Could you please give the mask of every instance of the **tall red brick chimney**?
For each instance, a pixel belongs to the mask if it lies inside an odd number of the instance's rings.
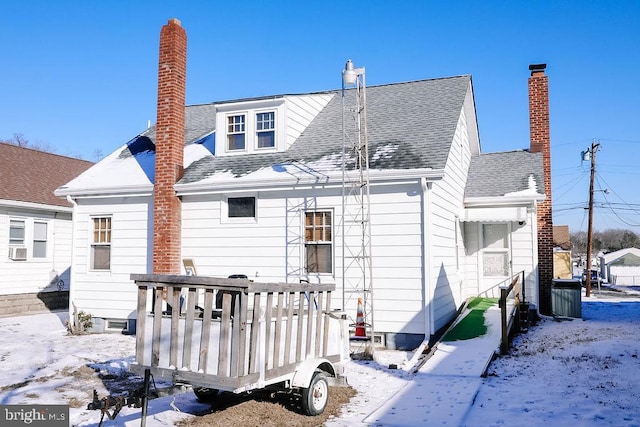
[[[551,158],[548,83],[548,78],[545,73],[546,64],[535,64],[528,67],[532,74],[528,80],[530,127],[530,152],[542,152],[544,179],[544,192],[547,198],[538,204],[537,211],[538,249],[539,308],[542,313],[551,314],[551,291],[553,276],[553,232],[552,209],[551,176]]]
[[[156,146],[153,225],[154,229],[153,248],[153,274],[181,274],[181,200],[176,196],[174,185],[183,175],[183,161],[185,118],[186,65],[187,36],[179,20],[174,18],[161,28],[159,50],[158,90],[156,135]]]

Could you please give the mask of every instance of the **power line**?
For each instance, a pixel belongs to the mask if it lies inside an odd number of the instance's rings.
[[[605,139],[601,138],[600,141],[617,142],[627,143],[636,144],[640,144],[640,140],[633,140],[615,139]]]

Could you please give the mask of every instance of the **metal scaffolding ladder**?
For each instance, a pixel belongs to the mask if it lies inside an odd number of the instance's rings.
[[[373,286],[371,240],[369,160],[365,77],[364,67],[355,69],[349,59],[343,72],[342,102],[343,106],[342,126],[343,130],[342,153],[342,213],[340,217],[342,234],[342,269],[343,291],[343,309],[350,315],[355,315],[351,322],[354,328],[351,340],[364,342],[366,353],[371,353],[374,335]],[[354,89],[346,89],[346,85],[353,85]],[[348,72],[353,79],[345,78]]]

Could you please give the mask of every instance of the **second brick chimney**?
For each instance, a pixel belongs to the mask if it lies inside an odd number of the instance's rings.
[[[186,57],[187,39],[185,30],[181,26],[180,21],[174,18],[162,27],[160,35],[159,56],[155,171],[153,225],[154,229],[153,244],[153,274],[181,274],[181,202],[174,191],[174,184],[182,177],[184,144],[186,76]]]
[[[549,115],[548,78],[545,73],[546,64],[535,64],[528,67],[532,74],[528,80],[530,127],[530,152],[541,152],[543,157],[544,189],[546,199],[538,204],[537,211],[538,245],[538,259],[539,307],[542,313],[551,314],[551,291],[553,276],[553,232],[552,209],[551,176],[550,126]]]

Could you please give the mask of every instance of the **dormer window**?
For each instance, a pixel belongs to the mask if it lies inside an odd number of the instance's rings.
[[[246,115],[242,114],[240,115],[236,115],[228,116],[227,138],[228,146],[227,146],[229,151],[238,150],[245,150],[246,117]]]
[[[262,112],[256,114],[256,130],[257,148],[271,148],[275,147],[275,112]]]
[[[216,125],[217,133],[216,137],[224,142],[216,146],[215,156],[231,156],[284,151],[286,149],[287,137],[285,99],[269,99],[223,104],[216,106]]]

